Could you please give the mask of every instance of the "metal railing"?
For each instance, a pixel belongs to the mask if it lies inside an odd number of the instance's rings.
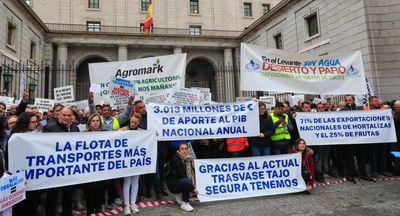
[[[204,36],[219,37],[228,37],[235,38],[240,35],[242,31],[217,30],[209,30],[201,29],[200,35],[194,35],[190,33],[189,29],[169,28],[152,28],[151,33],[143,33],[143,27],[118,26],[106,26],[102,25],[97,28],[90,27],[90,31],[87,25],[81,24],[65,24],[47,23],[46,25],[50,31],[57,32],[79,32],[102,33],[112,33],[123,34],[152,35],[168,35],[191,36],[195,36],[200,37]]]

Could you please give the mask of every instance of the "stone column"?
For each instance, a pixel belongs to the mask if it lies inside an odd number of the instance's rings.
[[[174,47],[173,53],[176,54],[181,54],[182,52],[182,47]]]
[[[58,70],[62,70],[57,75],[57,85],[60,86],[65,86],[67,82],[67,72],[66,74],[67,66],[68,48],[66,44],[58,44],[57,47],[57,60]]]
[[[226,93],[225,97],[227,102],[233,102],[235,98],[235,87],[234,76],[233,71],[234,73],[233,66],[233,59],[232,48],[225,48],[224,51],[224,65],[225,73],[228,73],[224,76],[226,77],[225,83]]]
[[[122,44],[124,45],[119,45],[118,50],[118,61],[124,61],[128,60],[128,45],[126,44]]]

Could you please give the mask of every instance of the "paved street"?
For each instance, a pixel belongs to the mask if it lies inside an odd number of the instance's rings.
[[[207,203],[202,203],[196,202],[192,203],[195,209],[193,213],[187,213],[180,209],[177,204],[172,204],[149,208],[141,209],[139,215],[161,215],[165,216],[170,215],[234,215],[399,215],[400,209],[400,180],[393,180],[391,181],[378,181],[374,183],[363,181],[357,181],[357,184],[347,182],[340,184],[319,187],[315,189],[311,195],[299,194],[295,194],[272,196],[226,201]]]

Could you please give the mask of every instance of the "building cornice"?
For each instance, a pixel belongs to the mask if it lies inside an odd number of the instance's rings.
[[[17,1],[28,13],[28,14],[32,16],[38,24],[42,27],[45,32],[49,32],[49,30],[47,26],[45,24],[40,18],[32,9],[24,0],[17,0]]]

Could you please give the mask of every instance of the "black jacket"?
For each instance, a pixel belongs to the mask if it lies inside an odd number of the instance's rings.
[[[270,146],[271,142],[270,138],[275,132],[274,125],[272,119],[268,114],[267,111],[264,115],[260,115],[260,126],[260,132],[264,134],[264,138],[256,137],[249,137],[249,139],[251,146],[260,147],[266,147]]]
[[[78,132],[80,131],[78,127],[74,124],[72,122],[69,129],[64,125],[60,123],[56,120],[52,121],[51,121],[43,128],[42,132]]]
[[[167,174],[167,184],[169,191],[171,191],[173,193],[178,193],[176,187],[177,181],[180,179],[184,178],[188,178],[185,165],[180,157],[176,154],[171,158],[170,163],[170,168]]]

